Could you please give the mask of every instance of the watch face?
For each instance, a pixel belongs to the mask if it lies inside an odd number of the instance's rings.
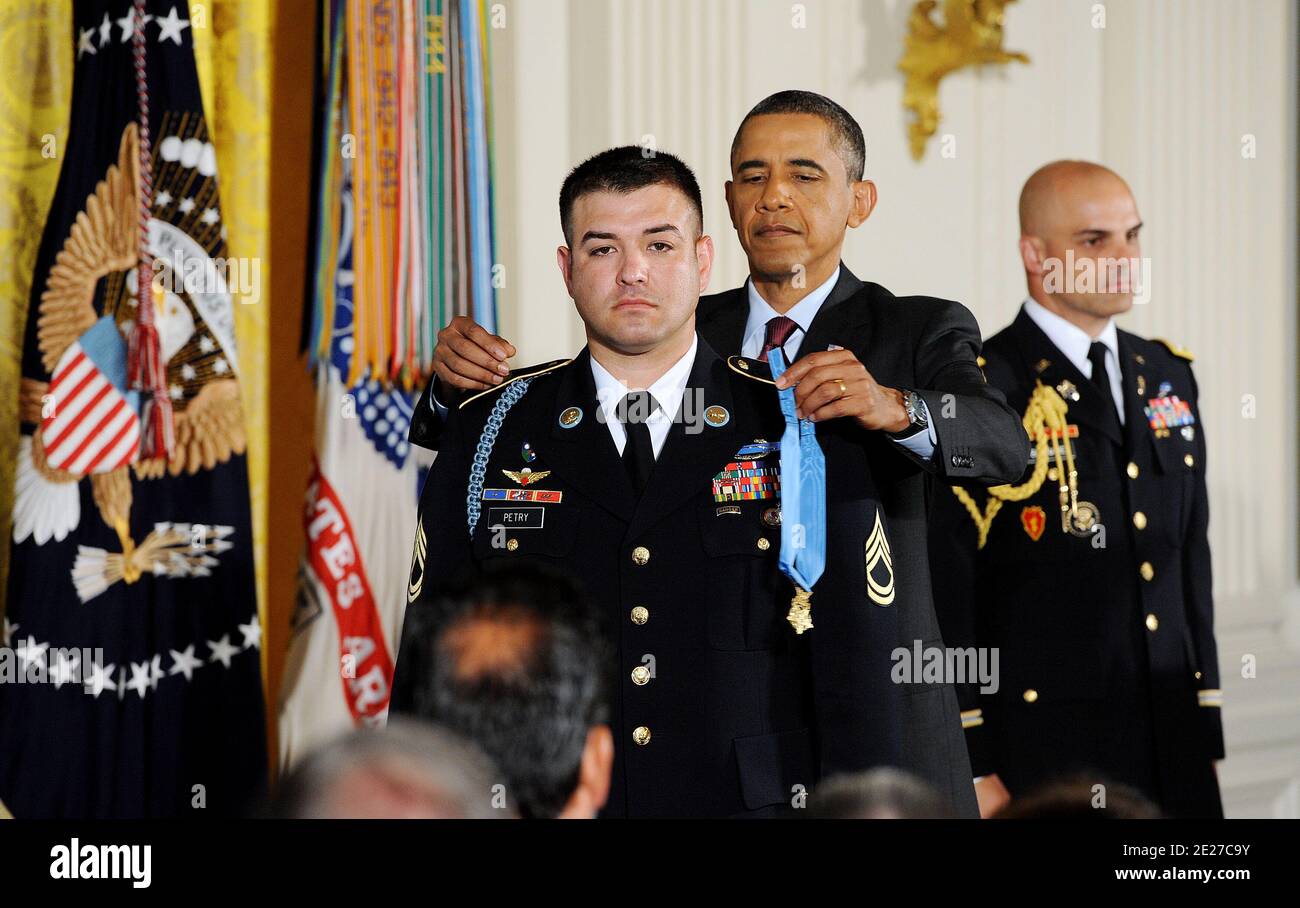
[[[910,418],[914,425],[923,425],[926,423],[925,412],[918,395],[914,392],[908,391],[906,399]]]

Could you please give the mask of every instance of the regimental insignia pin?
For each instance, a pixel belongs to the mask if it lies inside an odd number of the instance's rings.
[[[539,471],[535,472],[530,468],[526,467],[520,471],[502,470],[503,474],[520,485],[527,486],[540,481],[550,475],[551,471]]]
[[[737,367],[744,371],[748,371],[750,367],[747,362],[743,359],[738,359],[736,362]]]
[[[1138,396],[1145,396],[1146,383],[1145,376],[1141,375],[1137,375],[1136,392]]]
[[[536,458],[536,454],[529,442],[525,441],[522,446],[521,453],[521,457],[525,463],[532,463]]]
[[[568,407],[558,416],[558,423],[561,428],[569,429],[577,426],[581,421],[583,417],[583,412],[581,408],[577,407]]]
[[[729,412],[726,408],[719,405],[712,405],[707,407],[704,413],[704,420],[710,427],[719,428],[724,426],[730,421],[730,416]]]
[[[1021,523],[1027,535],[1035,542],[1041,538],[1045,530],[1046,522],[1046,515],[1044,509],[1039,505],[1023,507],[1021,515]]]
[[[1171,394],[1172,390],[1172,384],[1166,380],[1160,383],[1156,397],[1165,397]]]
[[[1057,392],[1064,398],[1077,403],[1080,399],[1080,395],[1076,386],[1068,380],[1062,380],[1056,387]]]
[[[1039,360],[1035,367],[1036,372],[1040,374],[1044,371],[1051,365],[1051,361],[1045,358]]]
[[[776,527],[780,526],[782,518],[781,511],[779,507],[766,508],[762,513],[761,518],[763,523],[769,526]]]
[[[1188,441],[1194,440],[1195,436],[1195,427],[1190,425],[1186,425],[1181,428],[1181,435]]]

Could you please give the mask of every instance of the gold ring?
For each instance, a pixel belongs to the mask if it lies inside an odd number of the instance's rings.
[[[835,379],[839,386],[841,392],[840,397],[846,396],[847,392],[847,388],[845,382],[841,379]]]

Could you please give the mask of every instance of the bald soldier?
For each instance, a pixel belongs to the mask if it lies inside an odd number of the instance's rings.
[[[950,645],[998,649],[999,685],[959,687],[968,744],[983,814],[1055,777],[1081,774],[1096,784],[1123,783],[1136,787],[1172,816],[1220,817],[1222,810],[1214,762],[1224,756],[1207,531],[1206,444],[1189,352],[1167,341],[1147,340],[1117,328],[1114,320],[1144,296],[1138,207],[1126,182],[1104,166],[1060,160],[1033,173],[1020,195],[1020,249],[1029,293],[1013,323],[983,344],[986,377],[1024,417],[1032,449],[1023,477],[1014,485],[984,490],[937,484],[931,511],[931,556],[943,632]]]

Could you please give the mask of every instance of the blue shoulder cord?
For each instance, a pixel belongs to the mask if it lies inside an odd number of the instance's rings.
[[[524,378],[512,383],[495,402],[479,440],[471,467],[466,499],[469,535],[472,537],[480,517],[481,509],[481,498],[488,461],[506,414],[525,394],[533,378]]]

